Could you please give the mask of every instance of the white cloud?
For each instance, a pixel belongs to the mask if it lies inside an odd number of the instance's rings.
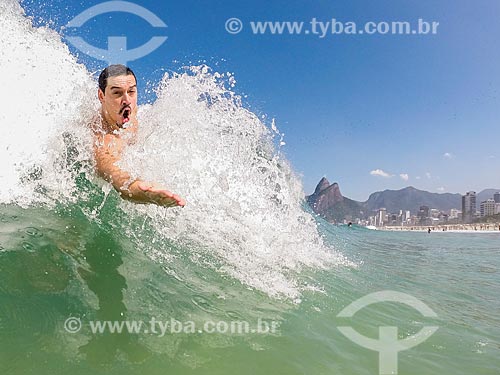
[[[418,180],[420,180],[422,178],[419,176],[414,177]]]
[[[426,172],[426,177],[429,179],[431,179],[431,174],[428,172]]]
[[[448,152],[444,153],[443,157],[446,159],[453,159],[454,157],[454,155]]]
[[[446,191],[445,190],[445,188],[443,187],[439,187],[438,186],[437,191],[442,192]]]
[[[406,174],[403,173],[399,175],[402,180],[407,181],[409,180],[409,176],[410,175]]]
[[[370,175],[374,176],[378,176],[386,178],[390,178],[394,176],[380,169],[375,169],[377,170],[372,170],[370,173]]]

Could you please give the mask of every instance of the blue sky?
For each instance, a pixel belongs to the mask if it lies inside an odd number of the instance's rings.
[[[162,30],[152,28],[137,16],[118,12],[96,17],[75,33],[94,45],[106,48],[108,35],[125,35],[131,47],[140,46],[156,34],[168,36],[167,41],[153,53],[129,64],[143,82],[156,83],[165,71],[178,71],[182,66],[204,62],[217,71],[234,73],[237,81],[235,92],[246,96],[245,105],[253,111],[276,119],[278,128],[285,133],[284,151],[297,172],[302,175],[306,193],[310,194],[321,177],[338,182],[345,196],[364,201],[374,191],[412,186],[433,192],[461,192],[500,187],[498,134],[500,127],[500,46],[497,39],[500,34],[500,2],[492,0],[464,1],[292,1],[175,1],[134,0],[133,2],[150,10],[169,26]],[[303,21],[307,28],[312,17],[322,21],[356,22],[358,26],[370,21],[378,22],[407,21],[414,25],[420,19],[439,22],[437,35],[326,35],[323,39],[316,35],[253,35],[249,22],[254,21]],[[102,0],[25,0],[21,3],[37,23],[47,23],[57,30],[81,12]],[[234,36],[225,30],[225,21],[233,16],[243,22],[243,30]],[[81,54],[80,58],[92,72],[100,70],[107,64]]]

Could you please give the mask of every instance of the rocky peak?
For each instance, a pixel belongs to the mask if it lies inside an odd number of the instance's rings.
[[[343,201],[343,197],[340,191],[338,183],[334,183],[330,185],[329,181],[324,177],[323,177],[318,184],[315,191],[312,195],[308,197],[308,201],[311,206],[316,213],[322,213],[330,207],[338,203]]]
[[[327,177],[323,177],[318,184],[315,189],[314,194],[318,194],[322,191],[329,187],[330,185],[329,181],[325,178]]]

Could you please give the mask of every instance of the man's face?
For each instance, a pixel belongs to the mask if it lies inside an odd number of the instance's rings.
[[[137,92],[136,81],[133,75],[121,75],[123,76],[109,77],[107,80],[107,86],[104,93],[99,88],[98,96],[102,106],[102,114],[107,123],[110,124],[116,125],[121,128],[130,121],[135,121],[137,112]]]

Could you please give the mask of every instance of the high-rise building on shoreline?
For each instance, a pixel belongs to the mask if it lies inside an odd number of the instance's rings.
[[[495,203],[500,203],[500,192],[497,192],[495,193],[493,198],[494,198]]]
[[[462,196],[462,221],[465,223],[471,223],[474,218],[476,214],[476,194],[474,191],[470,191],[465,194],[467,195]]]
[[[487,200],[480,203],[480,216],[483,217],[487,216],[491,216],[495,214],[496,204],[494,200],[495,199],[487,199]]]

